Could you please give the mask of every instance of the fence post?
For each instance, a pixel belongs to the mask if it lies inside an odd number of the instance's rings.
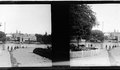
[[[81,50],[82,55],[80,56],[83,57],[83,51]]]
[[[92,50],[88,51],[90,52],[90,56],[92,56]]]

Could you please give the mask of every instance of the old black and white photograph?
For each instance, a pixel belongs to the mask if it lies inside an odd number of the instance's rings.
[[[0,7],[0,67],[51,67],[52,65],[52,57],[51,53],[52,49],[51,40],[51,5],[49,4],[5,4],[1,4]]]
[[[120,4],[72,4],[70,8],[71,12],[70,13],[71,34],[70,44],[70,66],[120,66]]]

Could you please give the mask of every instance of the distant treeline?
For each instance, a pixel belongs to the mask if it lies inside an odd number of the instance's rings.
[[[36,38],[37,38],[37,42],[44,44],[51,44],[51,35],[47,35],[47,33],[43,34],[45,35],[37,34],[35,34]]]

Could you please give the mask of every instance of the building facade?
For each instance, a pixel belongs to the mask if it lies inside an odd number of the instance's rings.
[[[108,32],[104,34],[105,37],[106,35],[108,39],[103,40],[106,42],[120,42],[120,32],[113,31],[115,32]]]
[[[7,35],[10,39],[12,41],[17,41],[21,43],[28,42],[32,42],[30,41],[35,42],[36,40],[36,36],[33,34],[24,34],[19,32],[19,34],[17,31],[16,33],[12,33]]]

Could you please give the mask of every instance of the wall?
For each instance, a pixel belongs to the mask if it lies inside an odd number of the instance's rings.
[[[73,58],[78,58],[87,57],[99,55],[102,50],[98,49],[97,50],[93,50],[85,51],[80,51],[70,52],[70,57]]]

